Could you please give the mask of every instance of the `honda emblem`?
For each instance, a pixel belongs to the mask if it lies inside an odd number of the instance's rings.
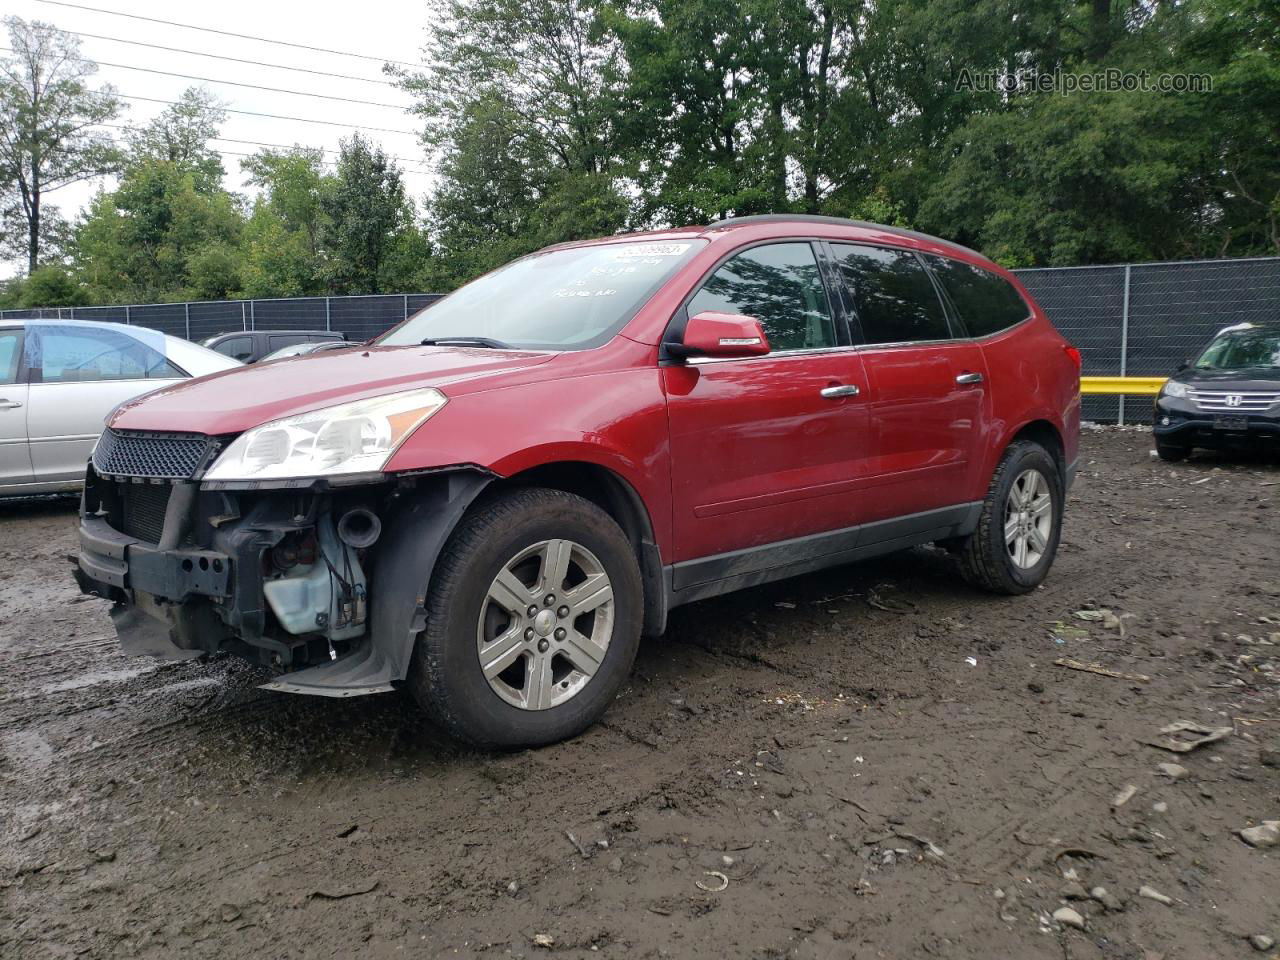
[[[1232,407],[1240,407],[1244,398],[1240,395],[1228,395],[1225,397],[1227,406]]]

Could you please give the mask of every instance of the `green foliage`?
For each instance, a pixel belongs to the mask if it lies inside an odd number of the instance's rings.
[[[132,134],[129,141],[129,163],[138,163],[148,160],[167,161],[179,169],[191,172],[197,189],[203,192],[219,190],[224,172],[219,152],[209,147],[209,141],[217,136],[227,114],[219,102],[208,90],[192,87],[185,90],[177,102],[168,107],[146,125]]]
[[[88,293],[67,268],[57,264],[49,264],[38,268],[29,275],[22,284],[16,296],[14,306],[23,308],[40,307],[81,306],[89,303]]]
[[[323,173],[321,151],[297,147],[287,152],[264,150],[242,162],[242,167],[249,176],[248,183],[261,189],[245,228],[242,247],[245,264],[243,275],[245,296],[268,297],[314,295],[325,292],[320,236],[325,220],[321,204],[322,196],[333,189],[333,178]]]
[[[214,139],[224,114],[211,95],[195,88],[130,138],[123,157],[92,126],[118,109],[112,94],[89,91],[92,64],[76,59],[75,40],[44,25],[10,20],[13,47],[29,53],[6,60],[0,83],[0,234],[38,263],[69,255],[72,285],[10,283],[2,300],[88,295],[94,302],[248,295],[258,297],[448,289],[523,254],[563,240],[761,212],[827,213],[920,228],[976,247],[1011,266],[1280,253],[1280,13],[1273,0],[471,0],[425,0],[432,25],[422,71],[388,70],[410,94],[438,175],[419,212],[383,149],[357,136],[345,141],[334,173],[317,149],[264,150],[242,163],[251,200],[227,191]],[[72,232],[49,204],[40,204],[36,246],[22,184],[44,130],[23,107],[25,77],[53,66],[70,122],[47,124],[59,147],[44,158],[43,189],[114,166],[123,171],[117,188],[97,195]],[[1213,89],[1194,93],[1001,90],[960,81],[1008,72],[1081,75],[1112,68],[1132,74],[1208,74]]]
[[[76,258],[98,302],[141,302],[199,296],[211,289],[230,292],[224,282],[239,275],[239,267],[229,268],[223,254],[210,253],[208,248],[232,249],[238,245],[243,220],[237,199],[221,189],[197,189],[198,173],[168,159],[142,158],[131,163],[114,193],[98,193],[79,229],[76,241]],[[192,275],[195,265],[200,264],[199,277]]]
[[[320,209],[325,219],[320,234],[320,246],[325,255],[324,269],[332,289],[355,294],[375,294],[382,291],[382,273],[393,239],[412,218],[412,208],[406,198],[400,171],[388,158],[380,146],[374,146],[357,133],[342,142],[336,181],[320,197]]]
[[[978,247],[1013,266],[1280,252],[1280,13],[1270,0],[773,0],[427,0],[436,31],[428,48],[433,65],[422,74],[399,76],[418,104],[442,163],[430,209],[436,275],[448,285],[541,245],[594,231],[669,225],[768,211],[828,213],[919,227]],[[1210,74],[1212,92],[1033,92],[965,87],[959,77],[1014,72],[1085,74],[1108,68],[1147,74]]]
[[[93,90],[88,84],[97,66],[79,56],[79,38],[38,21],[28,22],[13,16],[4,18],[10,51],[0,60],[0,251],[25,257],[29,272],[58,253],[65,236],[62,219],[45,204],[45,196],[67,185],[117,169],[119,159],[112,140],[96,126],[115,117],[121,106],[109,84]]]

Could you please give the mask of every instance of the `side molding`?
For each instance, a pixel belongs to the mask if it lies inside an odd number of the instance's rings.
[[[977,501],[928,511],[679,563],[669,568],[671,586],[670,607],[765,583],[905,549],[920,544],[966,535],[973,532],[981,515],[982,501]]]

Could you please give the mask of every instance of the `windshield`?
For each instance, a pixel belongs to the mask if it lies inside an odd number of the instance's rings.
[[[696,252],[701,240],[651,242],[640,241],[562,249],[523,258],[475,280],[444,299],[425,308],[376,341],[381,345],[411,345],[427,340],[462,339],[488,341],[487,345],[539,349],[585,349],[603,344],[618,332],[670,275]]]
[[[1205,350],[1195,364],[1196,369],[1217,370],[1252,368],[1280,368],[1280,330],[1249,329],[1224,333],[1218,336]]]

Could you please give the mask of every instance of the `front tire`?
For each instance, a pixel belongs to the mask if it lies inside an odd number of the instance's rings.
[[[991,481],[976,530],[961,543],[957,552],[961,573],[969,583],[991,592],[1011,595],[1024,594],[1036,588],[1046,577],[1055,557],[1060,540],[1062,517],[1065,498],[1060,466],[1044,447],[1029,441],[1016,441],[1007,449]]]
[[[563,740],[582,732],[602,716],[629,675],[637,651],[643,613],[643,591],[634,551],[625,534],[608,514],[584,498],[562,491],[533,488],[503,494],[477,508],[452,534],[434,570],[428,594],[428,625],[418,639],[408,678],[411,693],[432,718],[455,737],[485,748],[533,747]]]

